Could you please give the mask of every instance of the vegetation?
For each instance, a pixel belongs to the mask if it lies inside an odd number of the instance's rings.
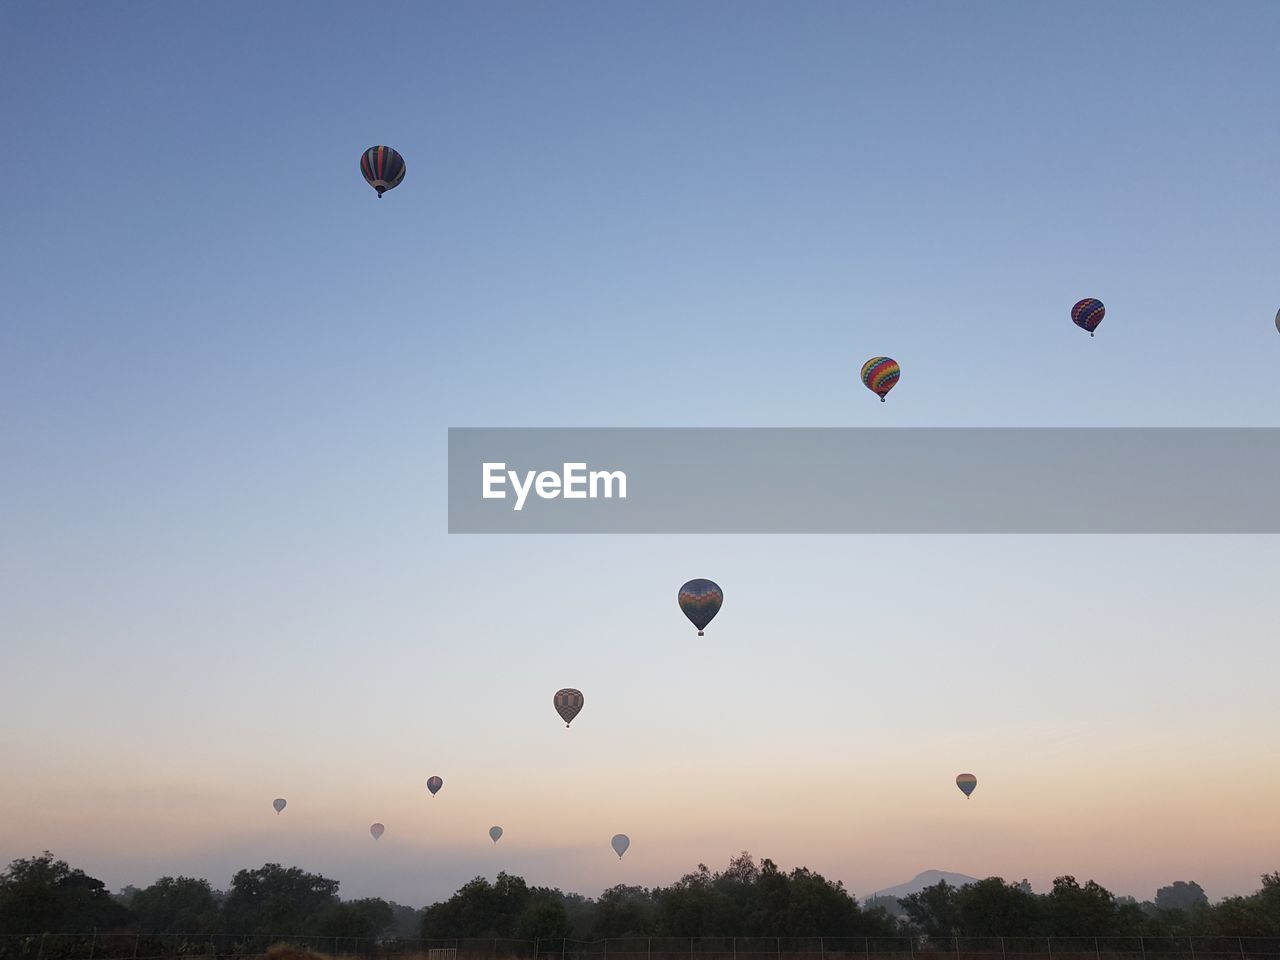
[[[547,887],[530,887],[523,878],[500,873],[494,882],[478,876],[446,900],[418,910],[376,898],[341,900],[338,881],[274,863],[236,873],[227,892],[214,890],[206,879],[163,877],[144,889],[129,887],[113,897],[98,880],[48,854],[13,861],[0,876],[0,935],[109,933],[259,936],[286,933],[318,938],[485,938],[594,940],[623,937],[891,937],[909,934],[928,938],[1177,936],[1280,937],[1280,872],[1264,875],[1258,892],[1210,904],[1199,884],[1180,880],[1157,891],[1154,902],[1116,896],[1091,880],[1081,884],[1072,876],[1058,877],[1049,892],[1036,895],[1025,880],[1014,884],[995,877],[956,887],[943,881],[894,902],[896,917],[882,907],[862,906],[843,886],[801,866],[786,873],[768,858],[757,862],[744,852],[717,873],[703,865],[666,887],[614,886],[593,899]]]

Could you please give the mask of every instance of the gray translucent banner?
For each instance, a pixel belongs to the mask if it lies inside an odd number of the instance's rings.
[[[462,533],[1280,533],[1280,429],[1081,429],[535,428],[454,428],[449,431],[449,532]]]

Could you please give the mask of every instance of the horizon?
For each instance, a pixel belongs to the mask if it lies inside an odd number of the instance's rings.
[[[10,5],[0,12],[0,102],[9,121],[0,202],[6,321],[0,328],[0,639],[0,862],[47,850],[118,888],[169,874],[225,883],[245,864],[289,863],[341,880],[344,894],[427,904],[499,869],[568,891],[660,883],[751,849],[818,872],[863,898],[939,861],[1043,888],[1065,873],[1129,892],[1194,878],[1214,900],[1252,892],[1280,849],[1275,542],[1272,536],[449,535],[447,430],[470,426],[1278,427],[1280,130],[1274,122],[1280,4],[1085,0],[1068,6],[714,3],[388,4],[371,13],[329,0],[195,6],[125,1],[108,5]],[[698,577],[721,585],[724,605],[701,637],[676,603],[681,585]],[[363,151],[378,143],[404,155],[406,179],[379,199],[358,170]],[[883,404],[859,379],[866,359],[897,360],[902,376]],[[1107,306],[1094,338],[1071,322],[1071,305],[1092,296]],[[586,698],[569,730],[552,705],[562,687]],[[956,790],[959,772],[977,775],[972,798]],[[892,489],[894,464],[867,461]]]

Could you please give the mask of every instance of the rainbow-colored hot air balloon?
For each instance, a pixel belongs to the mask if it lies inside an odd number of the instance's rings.
[[[1105,307],[1100,300],[1093,298],[1087,298],[1081,300],[1074,305],[1071,311],[1071,318],[1076,325],[1088,331],[1091,337],[1095,336],[1094,332],[1105,316]]]
[[[963,792],[967,798],[971,795],[977,784],[977,779],[973,774],[967,773],[962,773],[956,777],[956,786]]]
[[[437,794],[443,785],[443,780],[438,776],[431,776],[426,783],[427,788],[432,795],[433,796]]]
[[[563,688],[556,692],[553,699],[553,703],[557,712],[564,721],[567,728],[582,709],[584,702],[584,697],[580,690],[569,688]]]
[[[362,156],[360,167],[364,178],[377,192],[379,198],[387,191],[397,186],[403,181],[406,170],[404,160],[395,149],[380,145],[368,148]]]
[[[888,393],[896,384],[900,378],[901,372],[899,364],[890,357],[873,357],[864,364],[861,371],[861,379],[866,386],[880,397],[881,402],[885,402]]]
[[[678,592],[678,603],[680,608],[698,630],[698,636],[703,636],[705,628],[717,614],[721,608],[724,598],[723,592],[717,584],[707,579],[694,579],[685,583]]]

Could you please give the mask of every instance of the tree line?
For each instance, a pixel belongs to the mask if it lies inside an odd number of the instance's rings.
[[[703,865],[666,887],[613,886],[594,898],[528,884],[523,878],[500,872],[494,882],[479,876],[442,901],[418,910],[379,898],[341,899],[338,881],[274,862],[236,872],[227,891],[215,890],[206,879],[164,876],[145,888],[110,893],[102,882],[46,852],[38,857],[14,860],[0,876],[0,934],[113,932],[201,935],[292,935],[365,939],[422,938],[601,939],[623,937],[893,937],[908,934],[933,938],[967,937],[1194,936],[1280,937],[1280,871],[1262,876],[1258,891],[1211,904],[1198,884],[1181,880],[1159,890],[1153,902],[1117,896],[1091,880],[1081,884],[1072,876],[1057,877],[1050,891],[1037,895],[1028,884],[994,877],[956,887],[943,881],[900,899],[859,902],[844,886],[802,866],[785,872],[769,859],[755,860],[745,852],[715,873]]]

